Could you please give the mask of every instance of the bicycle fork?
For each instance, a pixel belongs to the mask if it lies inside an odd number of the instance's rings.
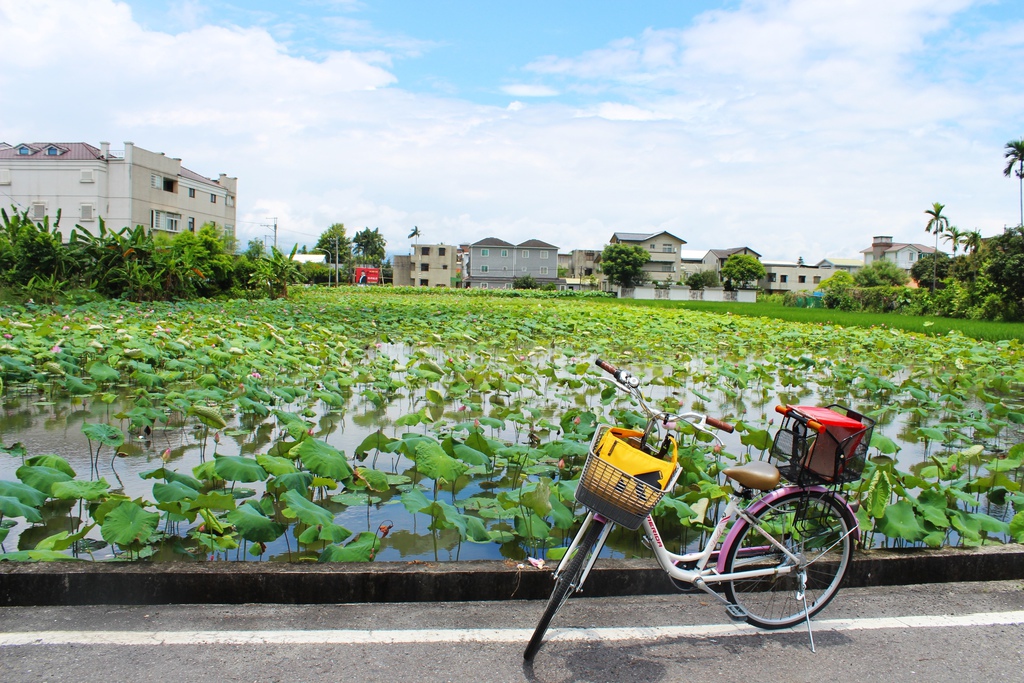
[[[585,519],[579,530],[564,554],[554,573],[553,578],[557,580],[575,551],[589,526],[595,520],[604,524],[600,534],[592,549],[591,554],[583,568],[577,583],[573,588],[573,592],[580,592],[605,543],[613,525],[609,520],[594,512],[590,512]]]

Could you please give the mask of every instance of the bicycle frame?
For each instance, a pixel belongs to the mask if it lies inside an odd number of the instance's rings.
[[[735,494],[730,496],[726,508],[702,549],[698,551],[681,555],[670,552],[665,546],[651,515],[642,522],[642,528],[649,545],[663,571],[672,578],[698,587],[724,603],[725,599],[707,585],[717,583],[768,576],[789,574],[798,569],[803,561],[754,522],[757,513],[777,500],[795,492],[814,494],[833,495],[854,514],[846,500],[837,494],[831,494],[825,487],[817,486],[811,487],[785,486],[767,493],[745,508],[740,506],[741,498]],[[749,524],[767,540],[764,548],[773,547],[786,556],[792,563],[785,566],[728,573],[724,573],[724,559],[744,529]],[[600,553],[614,524],[608,521],[599,537],[592,555],[584,568],[575,591],[580,591]],[[590,511],[555,571],[556,577],[560,574],[592,520],[607,521]],[[859,540],[859,530],[855,525],[849,533]],[[725,533],[730,521],[736,518],[736,523]],[[692,565],[692,569],[680,568],[679,564]],[[755,553],[764,551],[760,548],[756,548]],[[719,541],[724,537],[719,548]]]

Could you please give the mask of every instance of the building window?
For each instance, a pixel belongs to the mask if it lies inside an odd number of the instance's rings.
[[[26,146],[21,146],[18,151],[18,154],[24,156],[30,155],[30,149]]]
[[[661,271],[664,272],[674,272],[674,265],[670,263],[665,263],[661,265]]]
[[[662,252],[665,253],[675,253],[675,250],[672,244],[663,244],[662,247]]]
[[[196,197],[196,193],[195,188],[189,188],[188,191],[188,197],[190,198],[194,198]]]
[[[234,197],[228,194],[225,198],[225,205],[229,207],[234,207],[235,203]]]
[[[522,250],[522,252],[521,257],[525,259],[529,258],[530,254],[531,253],[527,250]]]
[[[84,222],[90,221],[94,221],[94,208],[93,204],[88,203],[84,203],[80,205],[80,220]]]
[[[91,183],[95,182],[95,177],[94,170],[90,169],[81,169],[80,174],[80,183]]]
[[[503,257],[504,258],[509,256],[509,253],[507,249],[503,249],[500,253],[501,257]]]
[[[480,288],[483,289],[487,289],[489,288],[489,284],[485,282],[480,284]]]
[[[188,230],[191,232],[195,232],[195,218],[193,217],[189,217],[187,222],[188,226]]]
[[[429,256],[430,254],[430,247],[421,247],[421,255],[424,256]]]
[[[163,178],[163,190],[167,192],[176,192],[175,180],[170,178]]]
[[[819,276],[814,276],[813,279],[813,284],[819,284],[821,280],[821,277]]]
[[[442,264],[442,270],[448,270],[448,265],[446,264]]]
[[[162,177],[155,174],[151,174],[151,187],[155,189],[159,189],[162,185]]]
[[[768,277],[769,282],[776,282],[777,278],[777,277],[776,273],[770,273],[769,272]]]
[[[481,249],[481,257],[488,257],[489,255],[489,249],[483,248],[485,249]]]
[[[908,260],[911,262],[915,261],[914,260],[914,254],[913,252],[909,252],[908,255]]]
[[[42,220],[46,217],[46,204],[43,202],[34,202],[32,205],[32,210],[31,215],[32,219],[37,221]]]
[[[11,175],[9,169],[0,169],[0,185],[11,185]]]
[[[540,252],[540,259],[548,259],[549,257],[549,253],[547,250],[543,250],[541,251]]]
[[[446,254],[446,248],[442,247],[438,247],[438,255],[441,256],[445,256]]]
[[[424,287],[429,286],[429,281],[425,279],[420,279],[419,284]]]
[[[798,276],[798,283],[802,283],[800,284],[806,283],[806,276],[800,275],[802,276]]]
[[[418,269],[422,272],[430,271],[429,270],[429,264],[427,263],[420,263],[420,268]]]
[[[52,146],[49,146],[46,153],[49,156],[55,156],[59,155],[59,151],[56,147]]]
[[[787,283],[788,281],[788,275],[781,275],[780,280],[781,283]]]
[[[488,266],[486,265],[482,265],[480,268],[480,272],[483,273],[487,273],[488,271]]]
[[[653,242],[649,244],[649,250],[652,251],[656,251],[657,246],[655,242],[654,244]]]
[[[216,195],[211,193],[210,196],[210,202],[215,204],[217,200],[217,199]]]
[[[543,276],[549,275],[548,274],[549,270],[547,266],[541,266],[539,270],[539,274]]]

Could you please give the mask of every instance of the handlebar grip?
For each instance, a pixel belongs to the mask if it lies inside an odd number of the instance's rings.
[[[815,420],[807,420],[807,426],[808,428],[818,432],[819,434],[825,432],[825,427],[819,422]]]
[[[725,422],[709,416],[705,418],[707,424],[717,429],[724,431],[731,434],[734,430],[733,426]]]
[[[783,405],[778,405],[775,407],[775,411],[783,415],[788,415],[791,409],[789,406]]]
[[[612,364],[600,358],[595,360],[595,365],[597,366],[606,372],[614,376],[618,374],[619,372],[618,368]]]

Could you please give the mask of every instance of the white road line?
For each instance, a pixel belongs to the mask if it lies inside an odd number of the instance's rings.
[[[152,645],[197,645],[389,644],[440,643],[525,643],[532,634],[532,629],[445,629],[441,630],[310,630],[212,631],[42,631],[0,633],[0,647],[35,645],[102,645],[125,646]],[[552,629],[550,640],[569,641],[602,641],[653,640],[671,638],[713,638],[774,633],[743,624],[715,624],[706,625],[629,628]],[[949,628],[1024,624],[1024,611],[961,615],[934,615],[813,621],[815,632],[921,628]],[[802,626],[775,632],[804,632]]]

